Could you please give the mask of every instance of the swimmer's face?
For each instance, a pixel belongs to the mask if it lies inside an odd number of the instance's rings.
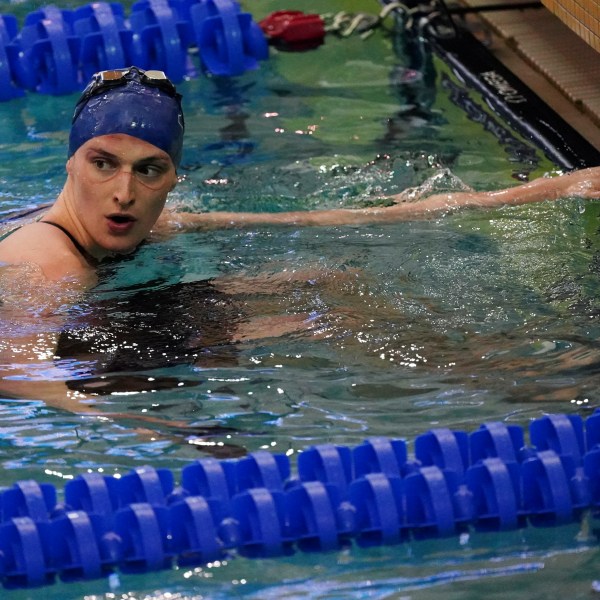
[[[90,139],[77,150],[66,164],[72,193],[71,199],[78,221],[82,224],[94,247],[92,252],[99,257],[103,254],[131,252],[146,238],[164,208],[167,196],[177,182],[176,170],[169,155],[152,144],[125,134],[111,134]]]

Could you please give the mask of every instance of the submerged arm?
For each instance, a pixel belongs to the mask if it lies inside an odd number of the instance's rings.
[[[593,199],[600,198],[600,167],[594,167],[551,178],[540,178],[522,185],[491,192],[463,192],[436,194],[415,202],[405,202],[406,194],[400,194],[390,197],[396,202],[392,206],[355,209],[334,209],[272,213],[218,212],[206,213],[166,213],[163,218],[167,225],[175,229],[188,230],[250,226],[265,224],[278,225],[307,226],[357,225],[395,221],[406,221],[430,218],[450,210],[461,208],[489,208],[507,205],[517,205],[574,196]]]
[[[80,403],[85,397],[68,389],[64,372],[54,362],[56,346],[64,320],[59,309],[62,304],[76,303],[81,293],[81,286],[75,282],[65,283],[48,280],[38,266],[26,264],[0,267],[0,396],[15,398],[42,400],[50,405],[74,412],[85,412],[89,409]]]

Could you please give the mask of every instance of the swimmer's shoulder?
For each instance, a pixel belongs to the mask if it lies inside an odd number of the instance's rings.
[[[69,277],[78,277],[87,276],[90,270],[89,266],[77,251],[73,249],[72,243],[61,231],[42,222],[33,222],[22,226],[0,241],[0,263],[14,265],[22,264],[35,265],[39,267],[46,278],[53,281]]]

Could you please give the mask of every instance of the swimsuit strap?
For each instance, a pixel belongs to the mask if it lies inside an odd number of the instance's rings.
[[[98,262],[78,241],[73,235],[70,231],[63,226],[53,221],[43,219],[38,222],[48,224],[57,228],[65,234],[70,240],[76,249],[89,264],[93,266],[97,264]]]

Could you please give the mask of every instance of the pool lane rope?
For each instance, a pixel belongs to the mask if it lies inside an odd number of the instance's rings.
[[[333,16],[329,26],[319,14],[308,14],[295,10],[278,10],[258,23],[254,22],[250,14],[243,11],[236,0],[139,0],[132,5],[129,17],[125,13],[123,5],[115,2],[94,2],[73,10],[64,10],[50,4],[28,14],[21,29],[15,16],[10,14],[0,14],[0,102],[16,98],[28,91],[55,95],[68,94],[81,90],[95,72],[135,65],[144,69],[161,69],[176,83],[197,76],[199,71],[211,75],[233,77],[254,69],[269,56],[269,43],[288,50],[306,50],[322,45],[326,32],[334,32],[343,37],[365,29],[367,34],[379,26],[391,11],[404,5],[397,3],[383,8],[379,15],[360,14],[353,16],[344,12]]]
[[[300,551],[334,551],[354,543],[362,547],[460,535],[472,531],[502,532],[530,527],[553,527],[590,519],[592,532],[600,517],[600,409],[585,420],[576,415],[550,414],[529,423],[527,444],[523,427],[496,422],[485,423],[471,433],[437,427],[415,438],[411,456],[404,440],[376,437],[354,447],[326,444],[312,446],[298,454],[295,474],[287,455],[258,451],[238,459],[202,458],[183,467],[177,485],[172,470],[145,465],[118,477],[86,472],[67,482],[61,491],[51,484],[28,480],[0,490],[0,578],[5,589],[39,587],[61,580],[65,582],[101,578],[113,574],[150,572],[180,566],[198,566],[237,555],[249,557],[276,557]]]
[[[23,95],[25,90],[53,95],[68,94],[81,90],[95,72],[134,65],[146,69],[161,69],[176,83],[198,75],[198,69],[212,75],[235,76],[257,67],[259,61],[268,59],[268,42],[261,29],[235,0],[139,0],[133,4],[128,19],[122,5],[117,3],[97,2],[72,10],[63,10],[53,6],[46,6],[27,15],[20,31],[16,17],[10,14],[0,15],[0,100],[9,100]],[[199,56],[198,66],[192,59],[192,55]]]

